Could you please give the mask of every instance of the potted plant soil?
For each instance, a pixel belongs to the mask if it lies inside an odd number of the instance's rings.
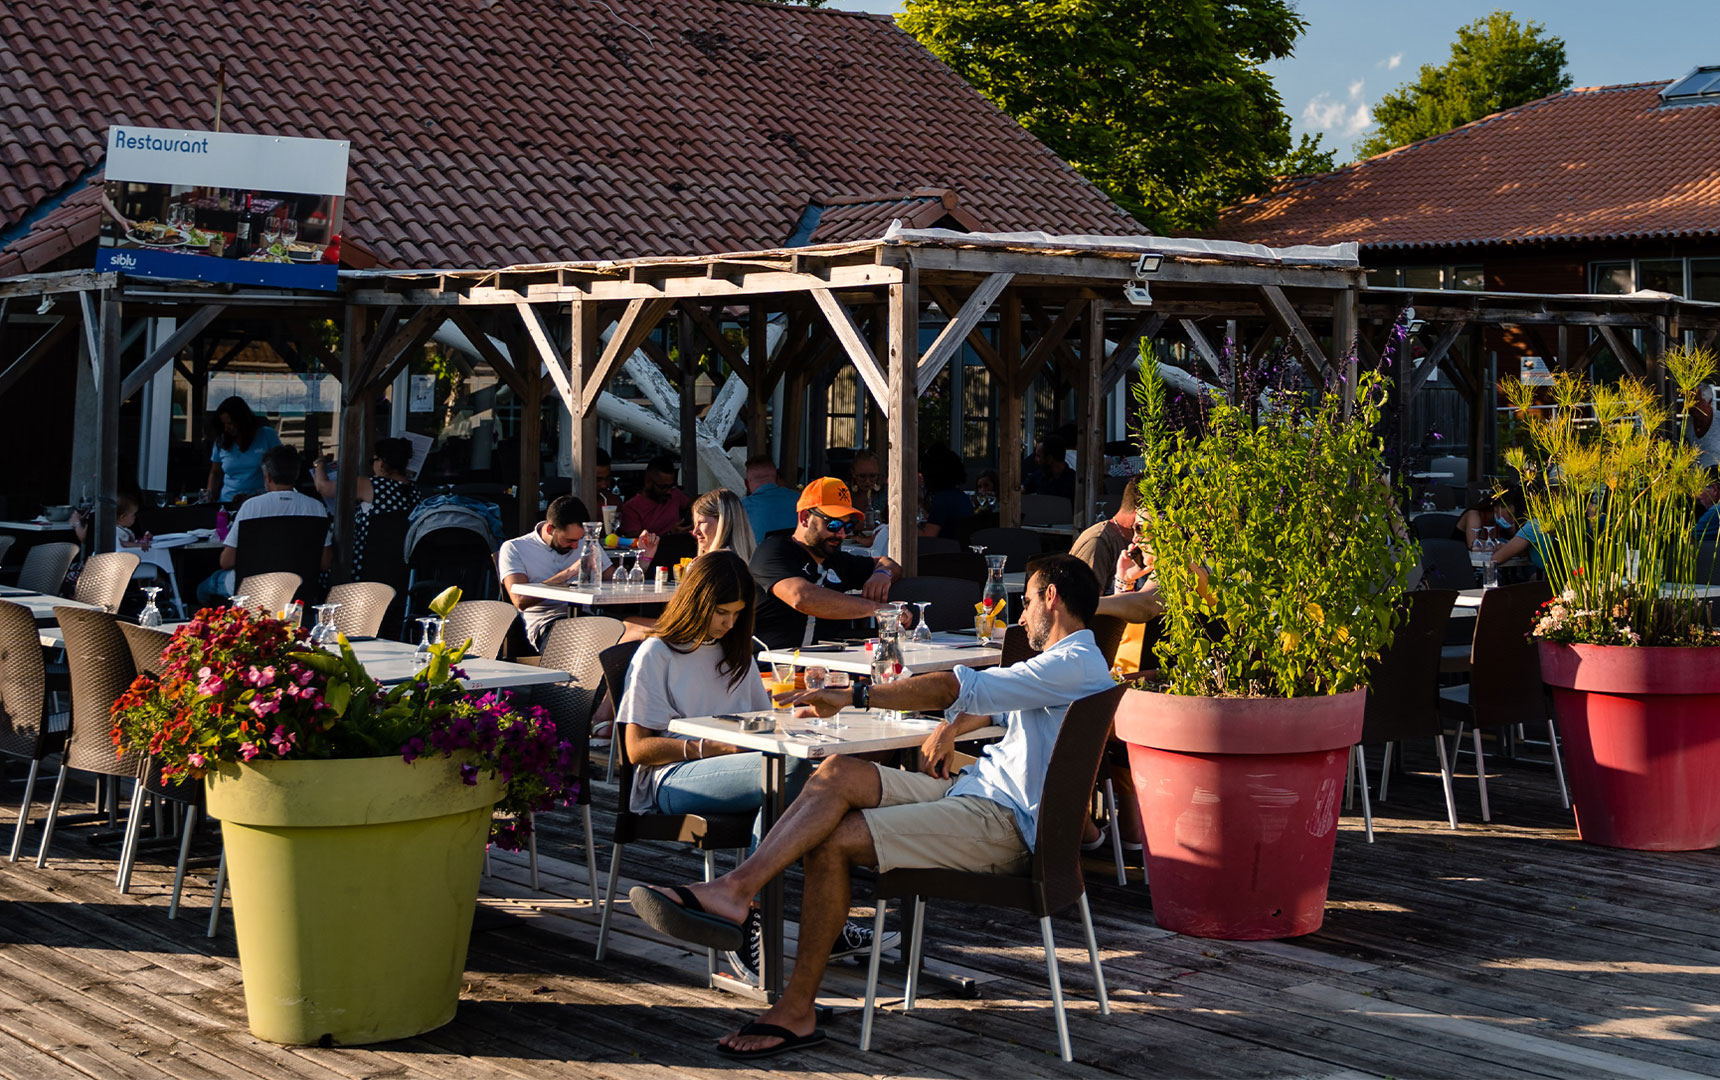
[[[115,743],[153,756],[165,778],[203,778],[210,815],[221,820],[249,1025],[259,1038],[287,1044],[352,1045],[408,1037],[446,1024],[456,1010],[487,838],[516,849],[529,828],[528,811],[547,810],[574,795],[574,750],[539,708],[516,708],[504,694],[469,694],[459,682],[463,647],[436,646],[419,681],[382,688],[366,674],[343,636],[337,653],[312,647],[296,626],[239,609],[206,609],[175,633],[164,653],[162,677],[140,676],[115,706]],[[443,615],[459,598],[452,589],[431,607]],[[494,809],[509,815],[491,826]]]
[[[1147,364],[1138,392],[1146,467],[1141,483],[1140,531],[1153,556],[1164,613],[1163,634],[1154,649],[1161,681],[1126,695],[1116,717],[1116,735],[1126,743],[1145,832],[1146,864],[1156,922],[1165,928],[1196,936],[1241,940],[1281,938],[1312,932],[1323,918],[1349,749],[1361,736],[1367,662],[1387,646],[1417,548],[1402,529],[1385,476],[1377,428],[1386,387],[1378,376],[1363,376],[1349,416],[1335,391],[1310,404],[1302,394],[1279,390],[1249,404],[1206,403],[1204,432],[1172,423],[1159,373]]]
[[[1645,850],[1693,850],[1720,846],[1720,634],[1711,624],[1711,610],[1696,582],[1700,539],[1691,530],[1696,497],[1710,479],[1699,466],[1696,448],[1665,436],[1682,431],[1689,413],[1672,415],[1652,388],[1632,379],[1610,388],[1563,376],[1556,380],[1552,416],[1534,406],[1525,387],[1508,390],[1526,436],[1506,459],[1520,475],[1552,593],[1535,626],[1543,681],[1551,688],[1579,835],[1591,844]],[[1662,360],[1688,407],[1715,372],[1715,357],[1705,350],[1676,348]]]

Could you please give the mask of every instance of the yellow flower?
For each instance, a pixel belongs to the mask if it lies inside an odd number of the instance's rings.
[[[1287,653],[1293,651],[1299,643],[1301,639],[1300,635],[1292,631],[1282,631],[1279,638],[1279,646],[1281,651]]]

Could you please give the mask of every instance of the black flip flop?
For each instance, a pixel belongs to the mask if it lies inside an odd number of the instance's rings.
[[[754,1035],[780,1038],[784,1041],[772,1046],[755,1050],[737,1050],[722,1044],[717,1045],[718,1052],[730,1058],[741,1059],[764,1058],[817,1045],[826,1041],[826,1034],[822,1028],[816,1028],[810,1035],[801,1036],[781,1026],[750,1021],[738,1031],[738,1035]]]
[[[630,897],[635,913],[650,926],[666,934],[691,943],[720,950],[739,951],[745,948],[746,941],[744,925],[705,911],[691,890],[683,886],[671,886],[680,904],[657,890],[642,885],[630,889]]]

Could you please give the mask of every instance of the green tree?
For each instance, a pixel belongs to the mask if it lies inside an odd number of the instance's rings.
[[[1330,154],[1307,142],[1294,148],[1281,101],[1263,64],[1289,55],[1305,24],[1285,0],[907,0],[897,22],[989,99],[1151,228],[1164,231],[1197,229],[1212,223],[1219,207],[1264,190],[1279,171],[1331,168]]]
[[[1417,79],[1387,94],[1372,112],[1379,129],[1356,146],[1359,155],[1365,157],[1445,132],[1502,110],[1571,88],[1572,80],[1568,73],[1565,43],[1561,38],[1546,35],[1544,24],[1533,22],[1520,25],[1508,11],[1499,10],[1459,29],[1447,64],[1421,66]]]

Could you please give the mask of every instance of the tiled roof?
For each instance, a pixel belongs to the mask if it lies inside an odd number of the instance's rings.
[[[817,244],[869,239],[881,236],[893,221],[900,221],[904,228],[954,227],[966,231],[994,231],[989,224],[981,222],[959,204],[959,193],[946,189],[823,199],[815,203],[816,223],[806,242]]]
[[[1209,236],[1282,246],[1356,241],[1376,249],[1720,234],[1720,103],[1663,107],[1657,94],[1667,82],[1576,89],[1534,101],[1334,172],[1292,180],[1274,192],[1226,210]]]
[[[223,130],[348,139],[352,145],[346,237],[391,266],[459,267],[755,249],[787,243],[809,203],[823,195],[953,188],[965,209],[995,229],[1138,234],[1134,220],[885,18],[746,0],[338,0],[292,4],[253,0],[103,0],[97,3],[0,5],[0,274],[42,265],[22,248],[87,240],[94,232],[92,197],[78,191],[45,217],[40,212],[100,168],[108,124],[206,128],[212,116],[216,60],[227,58]]]

